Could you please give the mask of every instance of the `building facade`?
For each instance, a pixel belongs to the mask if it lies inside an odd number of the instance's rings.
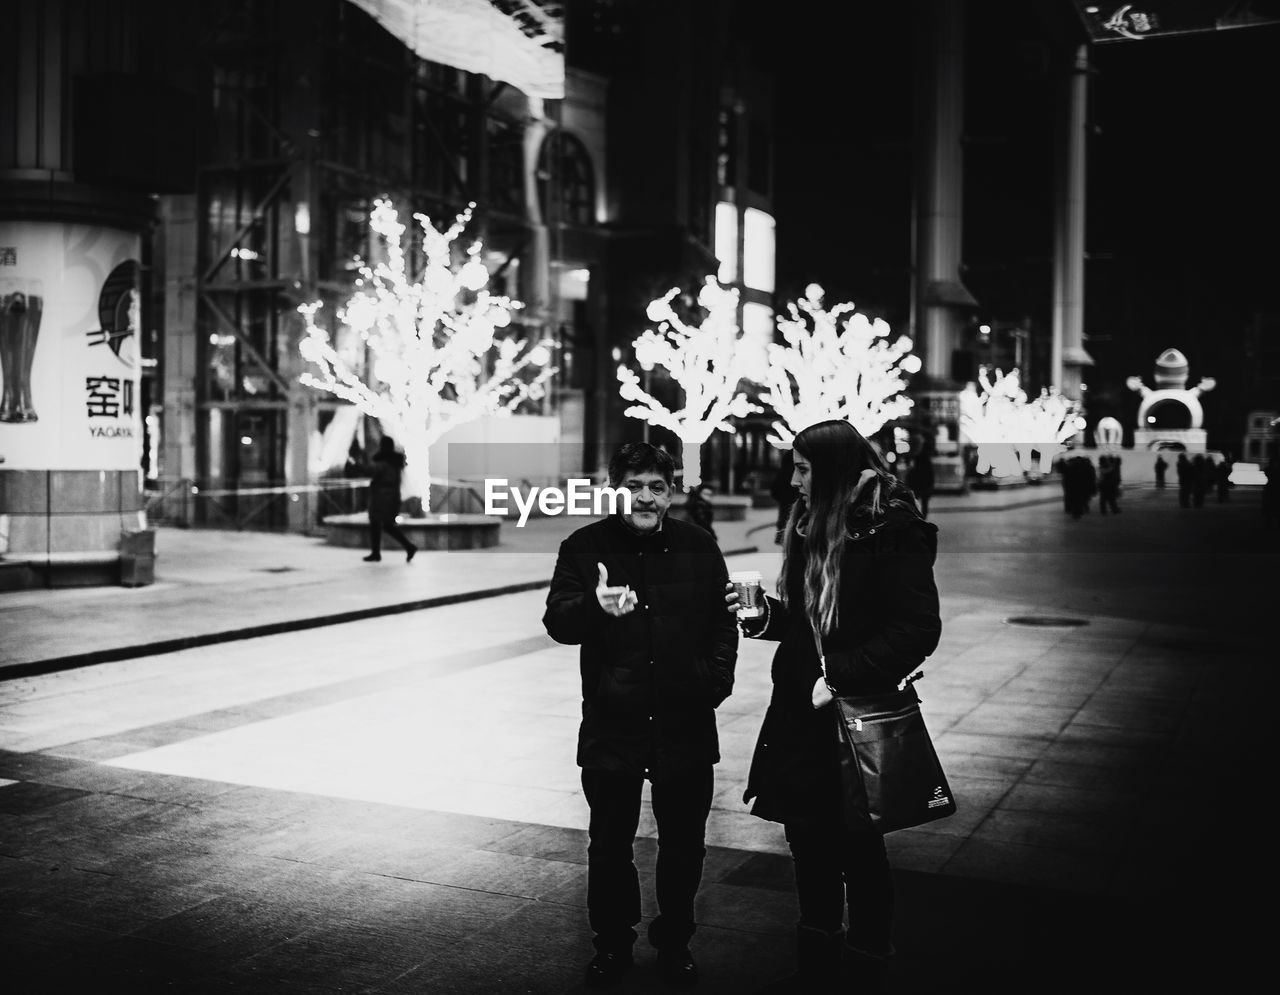
[[[2,109],[14,123],[0,146],[0,249],[57,258],[76,237],[99,246],[77,306],[88,314],[75,346],[122,368],[77,371],[76,433],[105,428],[111,410],[117,450],[83,455],[84,466],[62,466],[63,443],[26,446],[20,468],[12,457],[14,434],[36,432],[17,395],[7,404],[0,449],[8,513],[36,515],[10,536],[11,551],[109,553],[145,506],[152,519],[186,524],[309,531],[325,514],[363,507],[352,471],[377,441],[377,426],[338,400],[301,385],[299,304],[320,300],[329,316],[351,294],[358,256],[369,257],[368,213],[376,197],[389,197],[400,209],[446,220],[475,203],[468,239],[481,238],[492,289],[524,301],[516,331],[554,338],[558,371],[544,400],[522,407],[511,435],[496,419],[483,438],[544,441],[548,476],[596,471],[616,443],[645,434],[642,425],[622,416],[615,369],[646,322],[645,305],[672,286],[693,287],[717,269],[716,205],[730,204],[740,225],[731,260],[744,292],[744,320],[760,334],[773,287],[744,232],[770,226],[768,74],[750,65],[732,3],[620,0],[492,5],[486,12],[504,31],[536,14],[542,55],[559,60],[559,84],[521,87],[501,77],[502,57],[473,72],[465,57],[421,55],[423,5],[321,0],[211,0],[179,6],[151,0],[18,0]],[[74,503],[104,503],[94,534],[53,535],[48,472],[81,472],[95,494]],[[35,294],[15,283],[4,292],[16,314]],[[34,370],[51,377],[52,349],[42,336]],[[44,388],[70,410],[68,385]],[[439,45],[448,24],[426,33]]]

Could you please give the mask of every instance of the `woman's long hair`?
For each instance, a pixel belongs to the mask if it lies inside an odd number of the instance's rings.
[[[785,534],[783,567],[779,580],[779,595],[789,608],[792,563],[803,563],[804,610],[815,631],[827,635],[837,627],[842,555],[849,537],[848,520],[851,512],[878,516],[898,484],[875,447],[848,422],[833,420],[811,425],[796,436],[793,445],[795,453],[805,458],[811,466],[809,500],[800,495],[793,505]]]

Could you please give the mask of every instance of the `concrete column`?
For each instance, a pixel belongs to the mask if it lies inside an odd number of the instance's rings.
[[[1087,45],[1080,45],[1074,50],[1071,67],[1062,96],[1062,125],[1057,186],[1052,334],[1052,357],[1051,380],[1065,396],[1081,401],[1082,368],[1093,364],[1083,346],[1086,181],[1088,53]]]
[[[197,198],[193,195],[170,195],[159,199],[164,281],[163,418],[161,426],[161,490],[168,493],[182,480],[193,481],[198,473],[197,450],[197,403],[198,349],[196,320],[197,298],[195,284],[198,250]],[[190,502],[180,489],[169,494],[164,501],[164,516],[171,520],[179,518],[189,523]]]
[[[912,330],[918,349],[924,352],[925,371],[932,382],[949,382],[951,353],[958,343],[962,316],[956,308],[972,303],[959,278],[962,255],[964,6],[959,0],[931,0],[923,11],[919,73],[921,85],[916,120],[917,153],[914,307],[917,327]]]

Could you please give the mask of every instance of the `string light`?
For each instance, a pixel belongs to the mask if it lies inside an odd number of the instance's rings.
[[[487,415],[508,415],[524,400],[542,398],[546,380],[557,371],[548,365],[555,342],[509,335],[497,340],[497,330],[510,326],[512,313],[524,305],[506,296],[492,295],[487,289],[489,276],[481,258],[481,242],[474,242],[461,265],[454,266],[454,244],[471,219],[474,203],[455,217],[453,225],[441,232],[425,214],[413,215],[421,228],[425,263],[418,273],[412,274],[402,244],[407,229],[390,200],[377,199],[368,222],[386,257],[374,266],[361,261],[355,292],[337,313],[338,320],[353,332],[339,347],[315,320],[323,305],[316,301],[298,306],[307,327],[298,350],[315,369],[300,376],[301,383],[337,396],[379,420],[385,432],[399,441],[407,456],[403,496],[420,498],[425,512],[430,507],[428,448],[451,428]]]
[[[1046,474],[1051,470],[1053,457],[1066,449],[1065,443],[1077,434],[1077,407],[1055,389],[1044,389],[1036,399],[1029,400],[1020,383],[1020,375],[1016,369],[1006,374],[996,368],[993,375],[982,367],[976,384],[970,383],[959,396],[961,441],[977,444],[977,473],[1002,478],[1035,471]]]
[[[647,372],[661,366],[684,391],[684,407],[671,411],[641,387],[639,375],[624,365],[617,367],[621,398],[634,402],[623,414],[672,431],[682,442],[683,486],[690,489],[701,483],[701,446],[716,430],[736,434],[736,428],[727,420],[761,410],[738,388],[743,376],[744,351],[738,347],[742,337],[737,322],[738,291],[721,287],[714,277],[707,277],[696,301],[708,314],[698,325],[688,325],[671,306],[679,288],[649,303],[645,315],[659,327],[646,329],[632,344],[637,363]]]
[[[903,392],[908,376],[921,368],[920,358],[912,353],[913,341],[904,335],[891,341],[888,323],[857,313],[853,303],[841,303],[829,309],[823,306],[824,290],[819,284],[809,284],[802,299],[788,304],[788,316],[778,318],[778,325],[786,344],[769,346],[769,365],[762,398],[777,415],[769,442],[788,449],[799,432],[818,422],[836,419],[850,422],[865,436],[873,435],[889,422],[908,415],[913,403]]]

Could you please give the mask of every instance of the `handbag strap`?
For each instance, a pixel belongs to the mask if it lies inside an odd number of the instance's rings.
[[[834,696],[837,692],[831,685],[828,678],[824,652],[820,636],[816,628],[810,623],[810,628],[813,636],[821,671],[823,682]]]
[[[813,637],[821,670],[822,678],[827,687],[834,695],[838,694],[829,682],[824,653],[820,635],[810,622],[810,627]],[[924,671],[920,670],[902,680],[900,690],[911,688],[913,684],[924,676]]]

